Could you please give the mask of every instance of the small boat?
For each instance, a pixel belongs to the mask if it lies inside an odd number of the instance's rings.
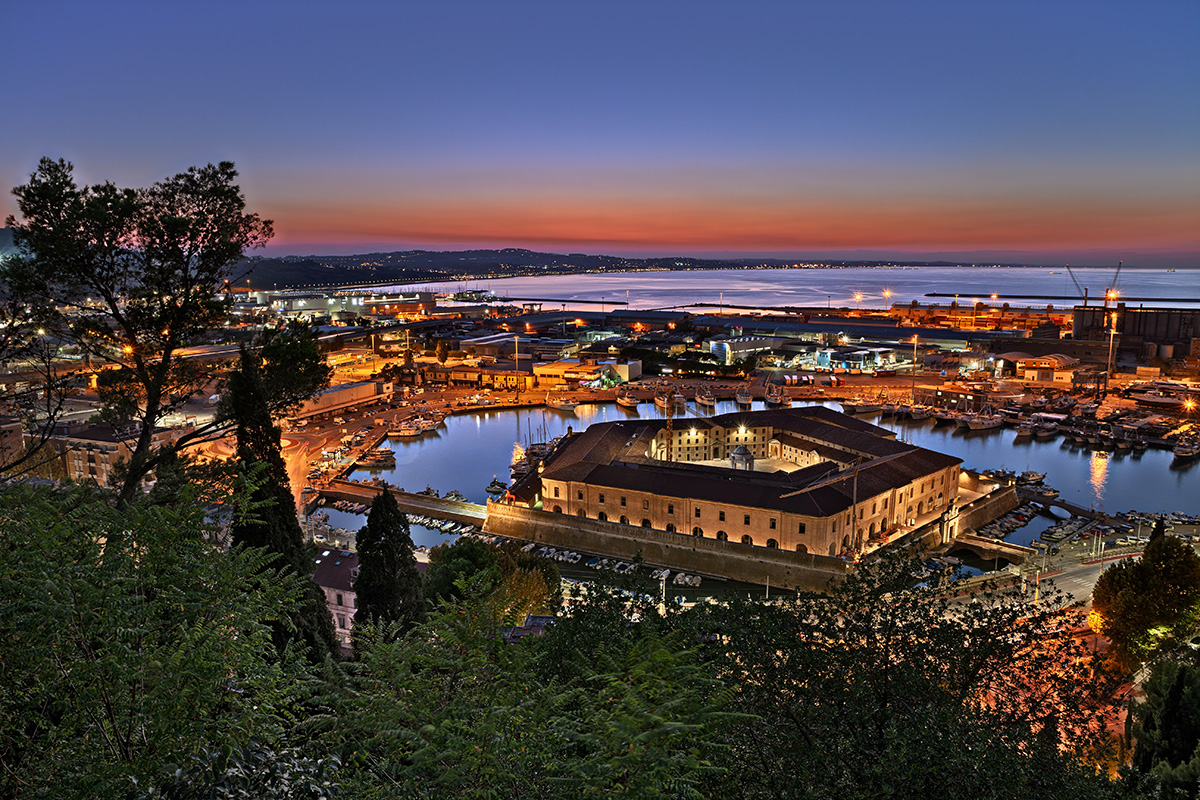
[[[791,405],[791,397],[786,393],[781,385],[768,383],[766,387],[764,400],[768,406],[777,407],[786,407]]]
[[[1035,426],[1027,423],[1023,423],[1016,429],[1016,439],[1029,438],[1033,436],[1035,431]]]
[[[695,395],[695,401],[697,405],[711,408],[716,406],[716,401],[714,396],[711,391],[707,389],[703,389]]]
[[[996,415],[978,414],[968,421],[968,428],[973,431],[978,431],[994,429],[1002,427],[1004,421],[1002,416]]]
[[[753,396],[749,388],[745,386],[738,389],[735,393],[734,399],[737,405],[748,407],[752,405],[753,400]]]
[[[1035,426],[1035,436],[1038,438],[1052,438],[1058,435],[1059,431],[1058,427],[1055,423],[1040,423]]]
[[[914,421],[923,421],[928,419],[933,416],[933,411],[932,407],[925,405],[913,405],[910,411],[910,419]]]
[[[545,405],[556,410],[567,411],[573,411],[578,407],[579,402],[567,397],[561,396],[552,396],[547,393]]]
[[[957,411],[947,408],[942,408],[933,412],[933,416],[935,420],[935,426],[939,426],[951,424],[956,424],[960,415]]]
[[[423,428],[410,421],[406,421],[396,428],[389,431],[389,436],[396,436],[408,438],[418,436],[425,432]]]
[[[616,402],[620,406],[628,408],[635,408],[638,406],[639,402],[638,398],[630,391],[621,390],[617,393]]]
[[[1181,439],[1175,445],[1173,449],[1173,463],[1185,463],[1200,458],[1200,441],[1183,440]]]
[[[487,486],[485,490],[488,494],[495,495],[503,494],[507,489],[507,484],[495,477]]]
[[[1018,482],[1027,485],[1041,483],[1045,478],[1045,474],[1034,471],[1023,471],[1018,477]]]

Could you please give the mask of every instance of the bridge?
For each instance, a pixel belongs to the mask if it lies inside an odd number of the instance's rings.
[[[1021,564],[1029,557],[1040,554],[1038,550],[1028,547],[1005,542],[979,536],[973,533],[962,533],[950,543],[948,553],[962,550],[966,550],[985,560],[1003,559],[1013,564]]]
[[[1036,487],[1018,486],[1018,495],[1022,501],[1030,501],[1042,504],[1048,508],[1052,506],[1062,508],[1070,513],[1074,517],[1081,517],[1096,520],[1104,520],[1108,519],[1107,515],[1094,509],[1083,507],[1057,497],[1049,498],[1036,493]]]
[[[388,487],[401,510],[410,513],[482,527],[487,515],[486,506],[404,491],[393,487]],[[369,505],[381,490],[378,486],[337,479],[320,490],[320,496],[330,500],[344,500]]]

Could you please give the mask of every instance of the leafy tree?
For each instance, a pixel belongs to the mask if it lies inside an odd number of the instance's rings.
[[[236,740],[250,730],[272,742],[282,733],[294,689],[304,678],[302,663],[273,655],[269,623],[283,619],[299,600],[298,587],[269,566],[269,554],[255,550],[222,551],[199,503],[182,501],[173,506],[132,505],[121,511],[83,486],[55,491],[16,485],[0,491],[0,544],[7,555],[0,567],[0,589],[6,598],[6,612],[0,618],[0,638],[6,643],[0,673],[5,689],[0,698],[0,795],[7,797],[125,797],[135,777],[144,785],[176,761],[204,747]]]
[[[78,187],[71,163],[43,158],[27,183],[13,189],[22,219],[7,218],[23,257],[12,262],[6,276],[37,312],[37,324],[103,367],[100,395],[114,415],[137,421],[137,435],[118,500],[123,506],[133,499],[143,478],[155,468],[162,454],[155,452],[151,435],[162,420],[203,389],[206,380],[194,362],[179,358],[180,348],[201,343],[210,330],[222,326],[228,312],[219,295],[246,249],[263,246],[273,234],[271,223],[246,212],[233,163],[195,167],[144,189],[119,188],[111,183]],[[185,435],[173,446],[177,449],[207,433],[203,428]]]
[[[242,471],[259,466],[263,473],[251,492],[252,513],[240,515],[233,523],[230,534],[233,545],[250,548],[264,548],[275,556],[274,564],[298,577],[302,585],[303,601],[290,619],[291,626],[278,625],[274,628],[276,644],[281,649],[296,636],[309,648],[310,657],[319,662],[328,654],[337,653],[332,622],[322,590],[311,580],[314,568],[312,554],[306,546],[297,516],[286,468],[280,452],[280,432],[272,420],[263,388],[265,378],[262,359],[242,346],[238,368],[230,376],[228,384],[228,406],[236,416],[237,460]]]
[[[530,648],[505,644],[494,621],[489,586],[466,581],[466,599],[455,607],[445,607],[406,638],[385,632],[363,653],[349,693],[330,699],[337,709],[336,721],[326,730],[315,720],[321,739],[347,755],[345,781],[348,794],[365,798],[432,796],[451,798],[565,797],[594,798],[618,796],[646,798],[696,797],[712,771],[713,735],[725,717],[719,708],[728,697],[678,639],[662,639],[652,629],[606,650],[568,685],[540,673]]]
[[[393,495],[388,491],[382,491],[373,500],[366,525],[361,528],[356,538],[359,560],[359,573],[355,583],[357,602],[354,626],[369,624],[377,626],[396,622],[402,631],[423,620],[425,615],[421,576],[418,571],[407,517],[399,508]]]
[[[1191,547],[1177,537],[1165,536],[1161,518],[1141,558],[1122,562],[1104,571],[1093,589],[1093,608],[1102,616],[1100,630],[1111,642],[1114,656],[1127,668],[1132,668],[1156,648],[1169,641],[1176,631],[1189,631],[1194,627],[1200,607],[1200,558]]]
[[[1158,663],[1143,686],[1146,698],[1132,707],[1131,712],[1134,720],[1133,733],[1136,743],[1132,758],[1129,782],[1151,795],[1164,798],[1177,797],[1196,797],[1200,790],[1200,667],[1192,660],[1167,659]]]
[[[502,580],[496,553],[491,547],[476,539],[468,537],[461,537],[451,544],[441,544],[430,550],[430,560],[424,596],[435,602],[460,600],[463,596],[460,583],[477,578],[490,592],[498,588]]]
[[[296,748],[278,748],[253,737],[245,745],[220,747],[193,754],[184,766],[169,770],[172,774],[159,784],[138,795],[138,800],[243,800],[247,798],[270,798],[274,800],[332,800],[336,790],[335,778],[341,762],[336,756],[326,758],[310,758]]]
[[[439,364],[445,364],[447,360],[449,352],[449,348],[445,340],[439,339],[436,345],[435,356]]]
[[[710,787],[714,796],[828,798],[920,797],[925,798],[991,798],[1098,797],[1111,790],[1106,777],[1090,766],[1109,749],[1104,727],[1112,712],[1114,681],[1099,671],[1086,646],[1055,631],[1075,623],[1076,609],[1038,611],[1001,592],[957,603],[930,589],[909,590],[911,563],[890,554],[861,566],[828,596],[807,596],[773,605],[739,601],[697,610],[691,623],[695,639],[706,642],[715,676],[738,690],[729,709],[739,715],[719,732],[729,755],[723,780]]]

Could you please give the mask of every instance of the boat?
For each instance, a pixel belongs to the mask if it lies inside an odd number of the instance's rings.
[[[552,396],[548,393],[545,401],[545,405],[551,408],[562,411],[573,411],[578,407],[579,402],[564,396]]]
[[[622,407],[631,408],[638,408],[639,400],[631,391],[621,390],[617,392],[616,403]]]
[[[1180,439],[1175,445],[1173,449],[1173,463],[1184,463],[1192,461],[1200,457],[1200,441],[1188,440]]]
[[[786,407],[791,405],[791,398],[785,391],[781,385],[770,383],[766,385],[764,400],[768,407]]]
[[[1028,423],[1021,423],[1016,430],[1016,438],[1019,439],[1033,437],[1035,430],[1035,426]]]
[[[753,396],[749,387],[747,386],[743,386],[736,391],[734,398],[737,405],[741,406],[750,407],[753,401]]]
[[[1058,435],[1059,431],[1057,424],[1046,422],[1036,424],[1034,431],[1036,438],[1052,438]]]
[[[715,398],[711,391],[707,389],[703,389],[695,394],[695,401],[697,405],[713,408],[716,404]]]
[[[954,424],[958,421],[959,413],[953,409],[947,408],[941,408],[933,412],[933,416],[935,420],[935,426]]]
[[[408,438],[419,436],[426,431],[411,420],[400,424],[400,426],[389,431],[389,436],[396,436]]]
[[[1045,478],[1045,474],[1034,471],[1023,471],[1018,477],[1018,482],[1025,485],[1036,484],[1040,484]]]
[[[910,411],[910,419],[914,421],[923,421],[928,419],[933,416],[934,412],[932,407],[925,405],[913,405]]]
[[[978,431],[994,429],[1002,427],[1004,421],[1002,416],[998,415],[979,414],[968,420],[967,424],[969,429],[973,431]]]
[[[488,494],[495,495],[503,494],[507,489],[507,484],[495,477],[487,486],[485,490]]]

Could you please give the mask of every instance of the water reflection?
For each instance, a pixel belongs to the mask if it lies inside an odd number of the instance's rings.
[[[1089,480],[1095,498],[1102,504],[1105,496],[1105,486],[1109,465],[1108,453],[1101,451],[1093,451],[1091,454]]]
[[[930,422],[892,421],[875,416],[864,420],[893,429],[903,441],[962,458],[967,468],[1046,472],[1046,483],[1059,491],[1061,498],[1084,507],[1116,512],[1131,509],[1153,512],[1198,510],[1195,494],[1197,469],[1172,470],[1170,451],[1150,449],[1141,457],[1096,453],[1055,440],[1017,441],[1011,427],[966,435],[954,428],[934,427]],[[568,427],[579,432],[591,424],[636,418],[657,419],[663,415],[648,401],[633,410],[610,403],[583,403],[573,413],[547,412],[541,409],[491,410],[450,417],[436,435],[387,442],[396,454],[396,467],[377,474],[397,486],[418,491],[429,485],[443,492],[456,488],[474,502],[483,503],[488,498],[484,489],[494,476],[507,481],[514,443],[541,442],[567,432]],[[737,412],[735,402],[718,400],[715,414]],[[686,417],[708,417],[689,402]],[[763,403],[756,402],[753,410],[763,409]],[[833,401],[822,404],[838,410]],[[364,470],[354,475],[369,476]]]

